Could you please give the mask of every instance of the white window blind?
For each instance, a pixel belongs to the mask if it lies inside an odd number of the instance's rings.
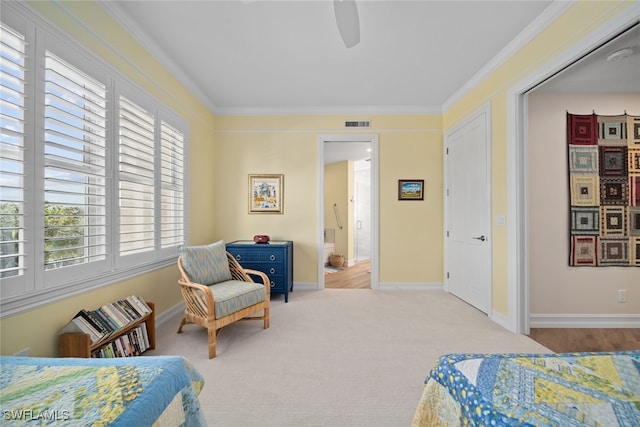
[[[161,247],[166,248],[178,246],[184,242],[184,170],[184,134],[163,120],[161,126]]]
[[[0,278],[4,279],[23,275],[25,270],[24,203],[24,193],[25,107],[25,73],[26,43],[23,35],[3,24],[0,27],[0,236]]]
[[[48,51],[45,57],[45,112],[44,127],[45,131],[44,176],[44,234],[45,270],[105,260],[106,254],[106,86],[65,62]]]
[[[121,96],[119,102],[119,172],[120,245],[120,257],[154,250],[155,240],[155,186],[154,182],[155,174],[155,134],[154,115],[125,98]]]
[[[29,8],[27,2],[3,2],[0,20],[0,317],[10,316],[88,290],[129,279],[175,263],[178,245],[183,244],[188,228],[186,217],[185,157],[188,153],[188,122],[169,108]]]

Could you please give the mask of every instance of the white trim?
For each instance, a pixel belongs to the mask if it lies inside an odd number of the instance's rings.
[[[371,144],[370,166],[371,186],[371,254],[370,258],[371,264],[371,289],[378,289],[379,267],[379,176],[378,167],[379,139],[377,134],[326,134],[317,136],[317,155],[318,159],[317,174],[317,204],[318,208],[317,215],[318,220],[317,237],[317,266],[318,278],[317,289],[324,289],[324,261],[323,257],[324,251],[324,142],[367,142]]]
[[[173,317],[178,315],[184,311],[184,301],[181,301],[175,305],[167,310],[166,310],[159,314],[156,312],[155,322],[156,328],[158,328],[167,322],[173,319]]]
[[[619,315],[613,314],[540,314],[536,315],[531,315],[530,322],[530,327],[535,328],[640,328],[640,315],[636,314]]]
[[[527,148],[526,131],[527,121],[526,92],[557,72],[568,66],[617,34],[640,20],[640,2],[636,1],[630,8],[623,11],[605,24],[597,28],[573,46],[526,77],[507,91],[507,172],[508,192],[507,196],[508,210],[508,280],[508,314],[507,329],[515,333],[527,334],[530,328],[529,299],[529,279],[528,240],[529,226],[527,214],[528,204],[528,191],[526,179],[526,152]]]
[[[378,290],[411,291],[418,290],[422,291],[426,290],[443,291],[444,293],[444,288],[443,283],[434,282],[430,283],[424,282],[408,282],[398,283],[388,282],[379,283]]]

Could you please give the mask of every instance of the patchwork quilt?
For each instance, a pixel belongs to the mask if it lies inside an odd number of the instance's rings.
[[[411,426],[600,426],[640,426],[640,351],[620,352],[549,354],[452,354],[441,356],[425,381],[425,386]]]
[[[0,407],[2,411],[2,424],[19,425],[132,426],[206,426],[197,396],[204,385],[203,377],[187,359],[177,356],[145,356],[126,358],[93,359],[75,358],[47,358],[0,356]]]

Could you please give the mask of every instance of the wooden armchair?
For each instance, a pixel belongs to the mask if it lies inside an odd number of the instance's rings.
[[[196,324],[208,329],[209,358],[216,357],[216,337],[219,329],[238,320],[263,320],[264,329],[269,329],[270,283],[266,274],[262,272],[243,268],[226,250],[223,242],[217,242],[208,246],[184,247],[180,248],[180,255],[177,262],[181,277],[178,281],[185,303],[184,315],[177,332],[181,333],[185,324]],[[255,283],[250,274],[260,278],[263,283]],[[262,316],[249,316],[258,312],[262,312]]]

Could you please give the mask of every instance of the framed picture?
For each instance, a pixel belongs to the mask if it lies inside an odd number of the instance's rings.
[[[284,177],[282,174],[262,175],[255,175],[249,174],[249,213],[283,213],[283,181]]]
[[[398,182],[398,200],[424,200],[424,180],[412,179],[400,179]]]

